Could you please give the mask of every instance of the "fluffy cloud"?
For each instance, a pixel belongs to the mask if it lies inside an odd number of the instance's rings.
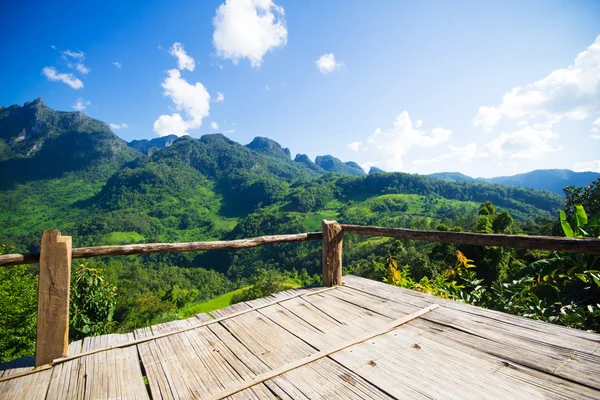
[[[600,111],[600,36],[598,36],[592,44],[584,51],[577,55],[573,63],[567,67],[554,71],[544,78],[530,84],[525,87],[518,87],[505,94],[500,105],[496,107],[480,107],[478,115],[472,121],[474,126],[480,126],[485,129],[490,129],[503,118],[509,119],[542,117],[547,120],[557,122],[564,119],[579,120],[587,118],[596,112]]]
[[[224,94],[220,92],[217,92],[217,97],[215,101],[215,102],[219,103],[224,101]]]
[[[59,81],[64,83],[68,85],[72,88],[77,90],[84,86],[82,81],[74,76],[72,73],[60,73],[53,67],[43,67],[42,74],[47,77],[48,80],[53,81]]]
[[[236,64],[243,58],[247,58],[251,63],[252,67],[259,67],[262,63],[264,55],[268,52],[287,43],[287,31],[285,23],[283,7],[277,5],[271,0],[228,0],[218,7],[213,23],[214,27],[213,42],[219,56],[223,58],[230,59]]]
[[[209,115],[210,101],[210,95],[202,83],[197,82],[194,86],[181,77],[180,71],[176,69],[172,69],[167,72],[169,74],[162,84],[162,86],[165,90],[163,94],[171,98],[177,110],[183,112],[186,117],[185,121],[180,113],[175,113],[171,115],[162,115],[154,122],[154,130],[160,136],[174,134],[179,136],[187,134],[187,130],[198,128],[202,125],[202,119]]]
[[[80,73],[85,75],[89,73],[90,71],[91,70],[82,63],[78,63],[76,66],[76,70],[80,72]]]
[[[90,106],[91,102],[89,101],[87,101],[81,98],[78,98],[72,108],[78,111],[82,111],[86,109],[89,104]]]
[[[128,128],[128,125],[126,123],[118,124],[110,123],[109,125],[111,129],[115,130]]]
[[[450,145],[446,151],[434,158],[416,160],[413,164],[420,165],[424,165],[436,163],[443,160],[455,160],[461,162],[469,162],[483,159],[499,163],[512,160],[515,161],[539,159],[548,153],[555,152],[561,150],[560,146],[554,147],[551,142],[559,138],[558,133],[554,132],[550,123],[539,123],[541,124],[527,125],[511,133],[502,132],[499,136],[479,147],[476,143],[470,143],[463,147],[457,147]]]
[[[491,131],[491,128],[497,124],[502,118],[501,113],[494,107],[480,106],[478,114],[472,121],[473,126],[480,126],[487,131]]]
[[[195,67],[195,63],[194,59],[187,54],[184,49],[181,43],[176,42],[172,46],[170,50],[170,54],[176,57],[178,61],[178,69],[182,70],[186,69],[190,71],[193,71]]]
[[[573,170],[577,172],[584,172],[589,171],[596,172],[600,172],[600,160],[596,160],[594,161],[593,161],[577,163],[573,166]]]
[[[550,142],[555,139],[559,138],[558,134],[552,130],[552,126],[549,122],[542,124],[535,124],[531,126],[526,126],[512,133],[502,133],[497,137],[483,146],[479,152],[478,158],[491,158],[497,160],[513,160],[536,159],[540,158],[546,153],[558,151],[561,147],[553,147]]]
[[[217,130],[219,129],[219,125],[215,122],[213,120],[210,125],[213,130]]]
[[[175,113],[171,115],[161,115],[154,123],[153,127],[155,132],[160,136],[166,136],[172,134],[179,136],[187,135],[187,129],[189,128],[189,124],[185,121],[183,119],[179,113]]]
[[[404,111],[399,115],[396,118],[391,129],[384,131],[377,129],[369,136],[365,140],[348,144],[348,147],[354,151],[364,151],[373,159],[379,161],[370,161],[368,165],[374,165],[377,163],[387,170],[392,171],[399,171],[404,167],[403,156],[413,147],[431,147],[447,141],[453,131],[439,127],[434,129],[429,133],[414,127],[408,112]]]
[[[347,147],[353,151],[356,152],[358,152],[363,142],[359,141],[355,142],[353,142],[348,144]]]
[[[112,64],[119,69],[122,69],[122,64],[119,62],[113,62]]]
[[[322,74],[327,74],[343,66],[343,62],[339,62],[335,60],[335,57],[333,53],[329,53],[321,56],[316,62],[316,64]]]

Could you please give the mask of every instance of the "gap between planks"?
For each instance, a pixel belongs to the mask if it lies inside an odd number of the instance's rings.
[[[296,298],[305,296],[309,296],[322,293],[337,288],[334,286],[312,291],[307,293],[303,292],[281,299],[266,303],[256,307],[245,309],[241,311],[209,321],[204,322],[200,324],[164,333],[123,343],[118,345],[108,346],[53,360],[52,364],[47,364],[31,370],[11,375],[4,377],[0,377],[0,382],[2,382],[32,374],[51,368],[56,365],[69,361],[98,353],[120,348],[128,347],[170,336],[207,326],[245,314],[254,311],[258,310]]]
[[[278,376],[286,373],[310,363],[355,345],[390,332],[402,325],[438,308],[439,304],[433,304],[429,306],[398,319],[375,331],[369,332],[361,337],[349,340],[328,349],[319,351],[296,361],[287,364],[268,372],[259,375],[247,381],[209,397],[210,400],[220,400],[228,397]]]

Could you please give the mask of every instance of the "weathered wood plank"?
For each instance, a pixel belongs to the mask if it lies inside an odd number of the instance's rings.
[[[52,373],[52,369],[46,369],[39,372],[5,381],[0,382],[0,399],[7,400],[41,400],[46,398],[46,394]]]
[[[489,313],[505,315],[504,314],[481,309],[460,303],[451,304],[443,301],[443,312],[426,316],[422,319],[436,324],[438,328],[430,328],[448,336],[456,342],[514,364],[522,366],[600,390],[600,356],[599,352],[600,336],[587,334],[585,338],[578,337],[576,330],[546,324],[549,331],[554,331],[552,335],[544,335],[516,323],[502,324],[498,322],[498,317],[490,319],[485,316]],[[362,305],[383,314],[395,312],[399,305],[403,310],[408,305],[421,306],[439,298],[420,298],[407,296],[406,292],[385,284],[361,279],[346,279],[353,282],[349,285],[350,290],[356,287],[363,291],[363,297],[369,299]],[[391,300],[394,304],[377,305],[377,300],[368,293],[374,293],[378,297]],[[356,301],[360,298],[356,292],[350,295],[356,299],[348,301]],[[566,344],[570,339],[575,344]],[[472,312],[464,312],[460,310],[468,309]],[[523,318],[518,318],[524,322],[529,322]],[[476,311],[483,310],[479,315]],[[342,293],[346,288],[337,292]]]
[[[316,361],[343,350],[367,341],[396,329],[400,326],[422,315],[438,308],[438,305],[432,305],[414,313],[393,321],[382,328],[367,333],[357,338],[341,342],[334,346],[318,351],[303,358],[290,362],[272,370],[226,390],[211,397],[212,399],[216,400],[224,398],[280,375],[300,369]]]
[[[323,286],[337,286],[342,284],[342,258],[343,240],[344,232],[338,222],[330,220],[322,220],[322,276]]]
[[[369,236],[380,236],[404,239],[418,240],[441,243],[449,243],[513,248],[532,249],[591,254],[600,254],[600,239],[593,238],[587,239],[568,238],[562,237],[509,235],[460,232],[451,232],[407,229],[399,228],[386,228],[382,227],[341,224],[344,232]]]
[[[71,237],[61,236],[59,230],[43,231],[41,242],[40,269],[39,279],[36,348],[35,365],[39,366],[52,363],[53,359],[65,356],[68,348],[70,279],[71,273],[71,248],[72,242]]]
[[[317,240],[321,240],[321,232],[311,232],[307,233],[265,236],[227,241],[193,242],[181,243],[151,243],[127,245],[86,247],[73,249],[72,259],[108,256],[114,256],[157,253],[176,252],[188,252],[212,250],[230,250],[250,248],[270,244],[274,244],[294,242],[301,242]],[[0,255],[0,266],[6,266],[24,264],[31,264],[38,263],[40,259],[40,254],[36,253],[29,254],[16,254]]]

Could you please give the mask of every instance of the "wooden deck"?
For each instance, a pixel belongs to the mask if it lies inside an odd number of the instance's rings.
[[[344,276],[344,286],[292,290],[192,318],[141,329],[129,334],[93,337],[69,344],[69,356],[109,346],[162,335],[158,338],[84,356],[60,363],[46,370],[0,382],[0,399],[193,399],[214,398],[257,399],[327,399],[451,398],[456,399],[508,398],[513,399],[563,398],[600,399],[600,335],[565,328],[441,299],[352,276]],[[4,377],[27,370],[27,359],[0,367],[0,375]],[[386,326],[435,303],[441,306],[390,330]],[[353,344],[357,339],[371,336],[369,340]],[[335,350],[346,343],[347,349]]]

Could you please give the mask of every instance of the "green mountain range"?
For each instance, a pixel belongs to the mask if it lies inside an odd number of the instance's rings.
[[[0,109],[0,199],[4,205],[0,213],[0,242],[34,248],[41,230],[55,228],[76,233],[76,244],[105,244],[132,241],[158,241],[214,239],[227,236],[243,218],[265,209],[275,210],[297,220],[304,229],[316,229],[318,216],[346,216],[347,222],[395,224],[408,217],[420,219],[430,224],[474,208],[477,202],[492,201],[522,220],[539,216],[553,216],[562,203],[561,197],[548,192],[498,185],[471,179],[456,179],[458,175],[433,177],[400,173],[389,173],[373,168],[368,176],[355,162],[344,162],[330,155],[318,156],[313,163],[305,154],[291,158],[290,151],[271,139],[258,137],[245,146],[219,134],[205,135],[199,138],[169,136],[150,140],[135,140],[128,144],[114,134],[106,124],[78,112],[53,111],[38,99],[32,102]],[[439,206],[424,209],[417,199],[437,199]],[[388,215],[380,220],[368,215]]]
[[[457,172],[446,172],[430,174],[428,176],[455,182],[464,182],[481,181],[490,183],[546,190],[563,195],[563,189],[567,186],[574,186],[576,187],[589,185],[592,182],[600,177],[600,173],[594,172],[576,172],[566,169],[547,169],[545,170],[536,170],[529,172],[512,176],[505,176],[489,178],[473,178]]]
[[[320,156],[313,161],[301,153],[292,159],[290,151],[271,139],[258,137],[245,146],[221,134],[205,135],[199,138],[170,136],[127,143],[114,134],[106,124],[78,112],[53,111],[39,99],[32,102],[0,109],[0,245],[15,246],[10,251],[39,251],[41,231],[58,228],[63,235],[72,235],[74,247],[149,242],[174,242],[231,239],[271,234],[295,233],[319,230],[322,218],[334,218],[343,223],[424,229],[495,230],[479,213],[482,203],[490,201],[497,207],[503,231],[514,233],[546,233],[564,204],[563,196],[551,192],[468,179],[459,179],[460,175],[434,177],[403,173],[386,173],[373,167],[368,175],[355,162],[344,162],[330,155]],[[119,290],[115,320],[124,331],[178,317],[178,310],[249,285],[267,270],[286,274],[286,278],[299,285],[314,282],[320,272],[320,243],[294,243],[228,252],[161,254],[84,260],[90,266],[100,268]],[[343,257],[353,271],[381,279],[378,263],[393,250],[415,269],[417,276],[433,271],[443,271],[447,255],[441,253],[436,260],[431,247],[405,247],[393,241],[349,235]]]

